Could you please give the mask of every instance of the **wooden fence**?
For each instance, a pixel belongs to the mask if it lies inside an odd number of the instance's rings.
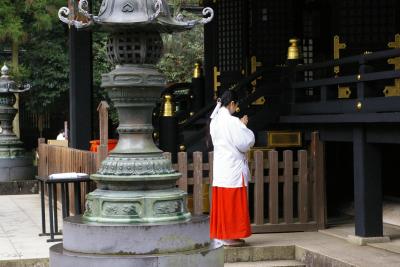
[[[38,176],[46,177],[53,173],[70,172],[85,173],[90,174],[95,173],[98,167],[97,158],[97,154],[89,151],[79,150],[66,147],[45,144],[43,139],[39,139],[38,153],[39,157],[38,162]],[[82,184],[80,189],[81,195],[82,210],[85,202],[84,200],[86,195],[95,187],[87,184]],[[71,212],[75,214],[74,195],[74,189],[71,183],[68,188]],[[58,196],[61,196],[60,191],[60,185],[57,189]]]
[[[326,223],[326,210],[324,170],[324,148],[323,143],[319,141],[318,133],[313,133],[310,148],[306,150],[269,151],[266,156],[260,151],[254,152],[254,160],[249,163],[252,175],[249,186],[249,201],[253,233],[270,232],[311,231],[324,228]],[[213,157],[212,151],[208,155],[208,162],[203,162],[203,154],[199,152],[194,152],[190,160],[186,152],[179,152],[178,157],[178,162],[172,166],[183,175],[177,182],[177,186],[190,194],[193,201],[193,214],[203,214],[206,209],[202,206],[209,204],[203,193],[207,192],[211,193]],[[96,153],[61,147],[57,147],[40,143],[39,150],[39,175],[46,175],[57,172],[77,172],[94,173],[97,168]],[[89,188],[84,188],[83,192],[87,192]],[[169,152],[165,155],[170,157]]]
[[[262,151],[254,151],[254,160],[250,162],[250,168],[252,175],[249,186],[249,201],[253,233],[272,232],[311,231],[324,228],[326,223],[326,210],[324,168],[324,148],[323,143],[319,141],[318,135],[315,131],[312,135],[312,140],[309,150],[300,150],[296,151],[288,150],[280,152],[272,150],[265,157]],[[185,191],[193,192],[193,213],[201,215],[204,211],[204,186],[211,191],[212,178],[213,152],[208,153],[209,163],[203,163],[203,153],[194,151],[191,163],[188,159],[187,152],[178,152],[178,163],[173,166],[183,175],[177,182],[178,187]]]

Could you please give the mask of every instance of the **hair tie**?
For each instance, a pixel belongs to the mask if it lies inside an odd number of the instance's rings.
[[[218,97],[216,107],[214,109],[210,117],[212,119],[216,116],[218,112],[221,107],[222,103],[221,105],[221,99],[219,98]]]

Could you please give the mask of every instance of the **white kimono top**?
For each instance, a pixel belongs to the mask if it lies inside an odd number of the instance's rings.
[[[255,139],[253,132],[249,129],[240,120],[240,119],[231,115],[227,108],[221,107],[215,117],[211,120],[210,127],[210,133],[214,148],[213,177],[213,186],[229,188],[236,188],[244,186],[242,176],[243,174],[245,184],[247,187],[250,176],[250,173],[245,153],[254,145]]]

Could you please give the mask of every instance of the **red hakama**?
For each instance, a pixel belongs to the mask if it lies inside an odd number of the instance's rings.
[[[237,188],[212,187],[212,202],[210,220],[210,238],[215,239],[236,239],[245,238],[251,235],[251,231],[247,195],[247,188],[244,186]]]

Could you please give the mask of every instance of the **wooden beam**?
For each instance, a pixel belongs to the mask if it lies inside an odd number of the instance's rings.
[[[291,106],[291,114],[295,115],[296,114],[302,115],[309,114],[330,114],[353,113],[362,113],[385,112],[393,112],[400,111],[400,97],[370,97],[362,100],[362,109],[359,111],[356,110],[356,105],[359,100],[355,99],[336,100],[328,101],[324,102],[295,104]]]
[[[304,115],[282,116],[279,119],[280,123],[322,123],[326,124],[341,123],[400,123],[400,112],[392,112],[390,113],[362,113],[340,114],[314,115]]]

